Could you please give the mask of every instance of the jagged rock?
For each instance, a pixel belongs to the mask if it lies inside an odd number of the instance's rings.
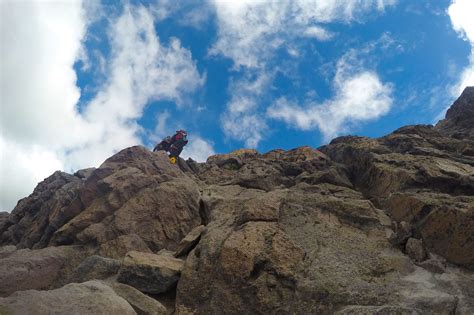
[[[8,245],[0,247],[0,259],[6,258],[7,257],[13,253],[17,250],[16,246],[12,245]]]
[[[82,182],[78,177],[57,171],[38,185],[30,196],[19,201],[17,205],[11,213],[7,221],[0,230],[0,244],[13,244],[20,248],[42,248],[48,245],[49,240],[56,230],[80,211],[77,198]]]
[[[123,150],[104,162],[98,169],[79,172],[78,176],[85,177],[85,181],[76,176],[57,172],[38,185],[33,194],[19,202],[0,232],[0,244],[14,244],[20,247],[41,248],[50,245],[65,245],[78,244],[96,247],[99,254],[117,258],[123,257],[129,249],[138,249],[142,251],[158,250],[162,248],[174,248],[186,234],[201,223],[199,212],[199,189],[195,182],[184,174],[179,168],[170,166],[167,156],[163,152],[155,153],[138,146]]]
[[[409,257],[418,262],[422,262],[425,258],[426,257],[426,253],[424,249],[422,241],[414,238],[409,238],[405,246],[405,250]]]
[[[153,153],[143,147],[138,146],[123,150],[107,160],[98,169],[84,171],[85,180],[62,172],[57,172],[38,185],[33,194],[19,202],[0,231],[0,244],[14,244],[19,247],[40,248],[50,245],[67,245],[76,244],[93,246],[99,254],[119,258],[131,249],[146,251],[168,248],[173,249],[186,234],[201,223],[199,211],[199,190],[197,184],[176,166],[169,163],[166,153]]]
[[[405,220],[416,224],[416,231],[421,236],[426,247],[430,250],[446,258],[451,262],[468,267],[474,268],[474,240],[472,236],[474,233],[474,197],[468,196],[451,196],[447,194],[436,194],[431,192],[415,193],[396,193],[389,197],[386,202],[388,210],[396,221]]]
[[[95,255],[88,257],[82,261],[72,273],[68,282],[83,282],[95,279],[105,279],[114,275],[117,274],[121,265],[120,261]]]
[[[182,256],[188,254],[191,249],[198,243],[201,236],[201,235],[205,229],[205,225],[200,225],[192,230],[191,232],[187,234],[185,238],[183,238],[179,244],[174,254],[175,258],[176,257]]]
[[[1,231],[3,227],[6,223],[8,221],[9,213],[7,212],[0,212],[0,231]]]
[[[175,258],[170,255],[159,255],[134,251],[127,253],[124,259],[117,278],[118,281],[132,286],[143,292],[154,294],[157,294],[165,292],[175,286],[179,278],[184,262],[180,259]]]
[[[257,157],[260,155],[257,150],[251,149],[240,149],[232,152],[228,154],[218,154],[208,157],[207,162],[207,163],[211,164],[215,164],[221,166],[227,163],[227,161],[232,160],[236,161],[241,165],[243,161]]]
[[[78,170],[78,171],[74,173],[74,176],[78,177],[84,180],[88,178],[93,172],[96,168],[94,167],[90,168],[89,168]]]
[[[398,245],[403,244],[405,244],[412,235],[412,228],[411,224],[410,224],[405,221],[398,222],[400,223],[395,222],[396,230],[396,235],[395,239],[393,243]]]
[[[470,121],[474,104],[472,96],[472,88],[468,88],[448,113],[445,120],[436,126],[411,126],[403,127],[389,135],[378,139],[372,139],[360,137],[343,137],[335,139],[329,145],[322,147],[321,151],[334,161],[343,164],[352,178],[355,188],[373,201],[378,208],[385,209],[395,222],[405,221],[414,227],[414,235],[420,236],[428,250],[438,254],[459,265],[474,268],[474,241],[472,237],[474,233],[474,155],[465,154],[474,150],[474,142],[468,137],[474,126]],[[450,137],[456,133],[466,135],[462,140]],[[404,243],[398,238],[397,242]]]
[[[162,292],[171,312],[175,305],[177,314],[248,313],[332,314],[338,311],[379,313],[411,311],[425,313],[470,314],[474,308],[474,275],[467,268],[474,269],[474,151],[471,92],[469,88],[447,114],[446,119],[435,127],[427,125],[406,126],[378,139],[350,136],[339,137],[318,150],[306,147],[285,151],[280,149],[261,154],[254,150],[239,150],[226,155],[211,156],[206,163],[180,160],[176,165],[170,164],[164,152],[152,153],[142,147],[132,147],[119,152],[83,179],[62,173],[56,173],[40,185],[31,196],[20,202],[0,231],[0,243],[27,247],[41,247],[60,244],[79,244],[103,256],[120,258],[132,249],[142,251],[125,257],[121,272],[123,280],[146,292]],[[206,225],[199,241],[188,254],[176,289],[180,267],[166,273],[170,280],[165,280],[160,266],[170,264],[181,240],[196,227]],[[424,247],[431,257],[421,262],[419,249]],[[433,253],[448,261],[439,266]],[[415,259],[411,259],[403,253],[406,249]]]
[[[126,300],[119,296],[108,286],[98,281],[89,281],[81,284],[74,283],[69,284],[61,288],[49,291],[37,291],[33,290],[19,291],[6,298],[0,298],[0,309],[3,314],[36,314],[40,315],[53,314],[105,314],[109,315],[122,314],[137,314]]]
[[[138,315],[161,315],[168,314],[166,307],[156,300],[146,295],[134,288],[128,285],[114,282],[109,284],[111,288],[115,291],[115,293],[123,298],[131,305]]]
[[[85,209],[56,232],[51,241],[54,244],[107,244],[108,249],[101,254],[111,253],[111,257],[117,258],[124,254],[118,250],[115,254],[110,249],[121,236],[128,235],[138,236],[151,250],[156,250],[175,247],[184,236],[194,227],[200,224],[199,207],[199,191],[197,185],[180,170],[177,166],[170,164],[166,154],[162,152],[154,153],[142,147],[132,147],[122,151],[107,160],[87,178],[81,191],[81,199]],[[119,242],[118,247],[123,247]]]
[[[462,140],[467,139],[474,140],[474,87],[467,87],[462,93],[461,95],[448,110],[446,114],[446,118],[442,120],[436,125],[436,129],[448,136]]]
[[[72,269],[80,262],[80,258],[83,254],[80,248],[66,246],[61,247],[50,247],[38,250],[22,249],[11,252],[5,257],[0,259],[0,296],[7,296],[16,291],[31,289],[47,289],[62,283],[68,276]]]

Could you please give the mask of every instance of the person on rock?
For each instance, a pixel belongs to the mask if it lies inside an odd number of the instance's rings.
[[[184,147],[188,142],[187,138],[187,134],[185,130],[179,130],[172,136],[167,136],[159,143],[154,147],[153,152],[160,151],[165,151],[169,152],[169,157],[171,164],[175,164]]]

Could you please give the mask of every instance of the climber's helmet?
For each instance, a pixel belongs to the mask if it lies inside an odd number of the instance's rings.
[[[176,138],[177,140],[181,140],[186,141],[187,139],[187,132],[184,130],[177,130],[176,133]]]

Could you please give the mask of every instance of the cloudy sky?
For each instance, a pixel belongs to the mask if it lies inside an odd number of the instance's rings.
[[[28,0],[0,0],[1,59],[0,70],[1,105],[0,146],[0,210],[10,211],[19,199],[30,194],[37,183],[56,170],[72,172],[85,167],[98,166],[109,156],[126,147],[139,144],[152,148],[158,140],[180,128],[188,130],[190,141],[182,156],[204,161],[209,154],[226,152],[243,147],[251,147],[263,152],[278,148],[288,149],[304,145],[319,146],[340,135],[355,134],[375,137],[384,135],[404,125],[436,122],[464,87],[474,84],[474,0],[282,0],[272,1],[190,0],[120,1]]]

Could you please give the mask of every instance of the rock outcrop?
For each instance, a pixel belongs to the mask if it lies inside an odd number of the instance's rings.
[[[64,284],[65,280],[73,269],[80,262],[83,257],[84,253],[80,248],[68,246],[56,247],[49,247],[37,250],[23,249],[17,250],[7,246],[7,248],[3,247],[0,251],[0,296],[7,296],[16,291],[31,289],[48,289]]]
[[[175,258],[171,255],[162,254],[158,255],[149,253],[142,253],[134,251],[130,251],[125,257],[118,274],[118,281],[127,284],[136,288],[143,292],[154,294],[164,293],[174,286],[175,287],[185,262],[180,259]]]
[[[32,314],[44,315],[51,314],[103,314],[112,315],[116,314],[133,315],[137,314],[129,303],[120,296],[115,293],[112,288],[98,281],[90,281],[79,284],[75,283],[69,284],[59,289],[48,291],[42,291],[30,290],[17,292],[6,298],[0,298],[0,311],[4,314],[19,314],[17,315]]]
[[[471,101],[474,99],[474,87],[467,87],[459,98],[449,109],[446,114],[446,118],[437,123],[436,127],[443,135],[462,140],[468,140],[474,141],[474,132],[473,128],[474,124],[474,108]],[[474,151],[467,151],[473,156]]]
[[[467,88],[437,125],[406,126],[378,139],[352,136],[339,137],[319,149],[302,147],[287,151],[277,149],[264,154],[248,149],[211,156],[206,163],[180,160],[176,165],[170,164],[165,153],[154,153],[140,146],[125,149],[108,159],[98,168],[78,171],[73,175],[57,172],[41,182],[30,196],[21,200],[9,216],[0,215],[0,270],[0,309],[20,313],[35,309],[43,312],[50,300],[61,301],[59,308],[63,313],[82,312],[78,302],[69,302],[73,296],[101,313],[182,314],[334,314],[473,314],[474,305],[474,88]],[[109,309],[101,302],[105,300],[118,303]],[[98,292],[96,299],[90,296],[91,289]]]

